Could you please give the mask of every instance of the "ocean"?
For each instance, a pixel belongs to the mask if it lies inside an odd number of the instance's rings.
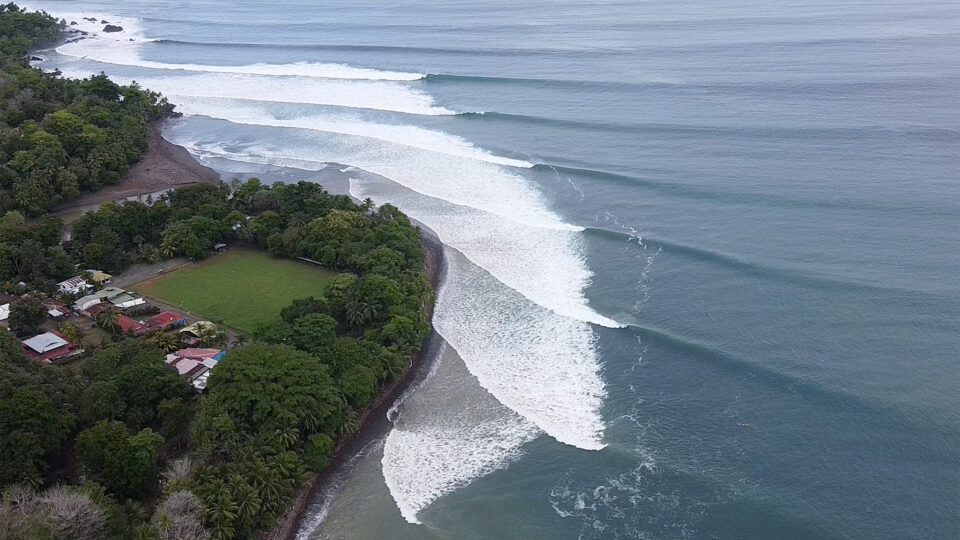
[[[673,2],[627,1],[191,1],[31,1],[91,35],[40,54],[39,66],[76,77],[101,72],[160,91],[184,113],[163,135],[226,174],[288,180],[327,178],[356,197],[395,204],[443,240],[447,267],[433,322],[442,340],[424,378],[390,411],[394,427],[353,459],[301,523],[299,538],[557,538],[959,538],[960,525],[960,3],[943,1],[742,0]],[[121,25],[123,33],[102,33],[103,21]]]

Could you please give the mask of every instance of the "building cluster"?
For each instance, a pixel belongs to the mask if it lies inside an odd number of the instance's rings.
[[[136,293],[109,285],[113,276],[96,270],[88,270],[86,274],[68,279],[58,284],[58,289],[62,296],[77,298],[70,307],[55,298],[44,299],[43,304],[50,318],[61,319],[74,314],[97,321],[99,315],[106,312],[112,314],[118,332],[130,336],[139,337],[155,333],[176,331],[179,345],[185,347],[167,355],[165,361],[199,391],[205,390],[210,372],[224,354],[224,350],[217,348],[200,348],[201,343],[217,331],[216,325],[208,321],[198,321],[188,326],[186,316],[170,311],[162,311],[142,320],[137,320],[125,312],[138,306],[144,306],[147,301]],[[45,364],[65,362],[84,353],[84,349],[59,331],[51,330],[22,340],[24,351],[28,357]],[[0,324],[9,318],[11,306],[19,297],[11,295],[0,295]]]

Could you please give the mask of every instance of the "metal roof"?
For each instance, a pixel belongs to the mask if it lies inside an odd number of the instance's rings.
[[[23,341],[23,344],[38,353],[43,354],[52,350],[65,346],[69,344],[66,340],[52,333],[48,332]]]

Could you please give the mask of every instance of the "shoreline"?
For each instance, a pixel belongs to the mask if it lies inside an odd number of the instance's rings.
[[[394,424],[386,415],[411,386],[419,382],[425,377],[444,340],[431,325],[430,334],[425,340],[419,353],[412,357],[402,378],[381,387],[375,399],[359,411],[358,428],[356,432],[337,441],[326,468],[316,473],[303,485],[285,513],[278,518],[275,527],[255,535],[262,540],[294,540],[306,514],[316,504],[322,504],[328,489],[333,487],[333,482],[372,441],[384,437]],[[57,214],[109,201],[146,195],[201,183],[217,184],[225,176],[233,174],[228,171],[221,171],[202,164],[187,149],[163,139],[162,131],[170,119],[166,119],[151,124],[147,151],[115,187],[127,184],[125,193],[112,195],[101,190],[88,195],[101,195],[99,202],[83,201],[65,208],[57,208]],[[420,230],[421,243],[426,251],[424,268],[436,299],[446,271],[443,245],[436,234],[426,226],[410,219]],[[339,192],[340,185],[331,190],[316,177],[307,180],[319,183],[332,192]],[[178,174],[188,176],[188,181],[172,181]],[[428,317],[432,318],[434,306],[428,308]],[[134,175],[133,187],[125,180]],[[155,178],[154,182],[144,180]]]
[[[97,191],[85,192],[77,199],[60,204],[48,214],[63,218],[78,217],[87,211],[96,209],[103,203],[137,199],[151,195],[155,196],[173,189],[206,183],[216,185],[221,181],[222,175],[217,171],[200,163],[183,147],[169,142],[162,136],[162,132],[171,119],[163,119],[152,122],[148,127],[147,148],[141,157],[117,183],[105,185]]]
[[[412,357],[402,378],[395,382],[383,386],[375,400],[362,409],[356,432],[340,439],[334,448],[328,466],[313,475],[301,488],[297,496],[273,528],[255,535],[262,540],[295,540],[306,513],[315,506],[322,506],[334,481],[353,464],[355,458],[373,441],[384,437],[394,424],[387,414],[409,388],[423,380],[443,343],[443,339],[431,325],[431,331],[418,353]],[[431,230],[421,227],[421,241],[425,250],[425,270],[436,297],[446,271],[446,263],[443,253],[443,245]],[[428,316],[432,317],[434,306],[428,308]]]

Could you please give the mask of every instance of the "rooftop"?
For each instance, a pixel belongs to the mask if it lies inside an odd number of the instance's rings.
[[[186,348],[178,350],[175,354],[181,358],[187,358],[200,360],[207,359],[214,359],[222,353],[222,350],[213,348]]]
[[[166,326],[178,321],[184,320],[186,318],[181,315],[167,311],[166,312],[162,312],[150,318],[146,322],[147,325],[153,327],[161,327]]]
[[[85,284],[86,282],[85,278],[81,275],[80,276],[76,276],[64,281],[59,283],[58,286],[61,288],[73,288]]]
[[[117,317],[117,321],[122,333],[126,333],[131,332],[136,333],[144,329],[146,327],[144,325],[122,314]]]
[[[23,344],[39,354],[42,354],[70,344],[61,334],[54,332],[43,333],[23,341]]]

